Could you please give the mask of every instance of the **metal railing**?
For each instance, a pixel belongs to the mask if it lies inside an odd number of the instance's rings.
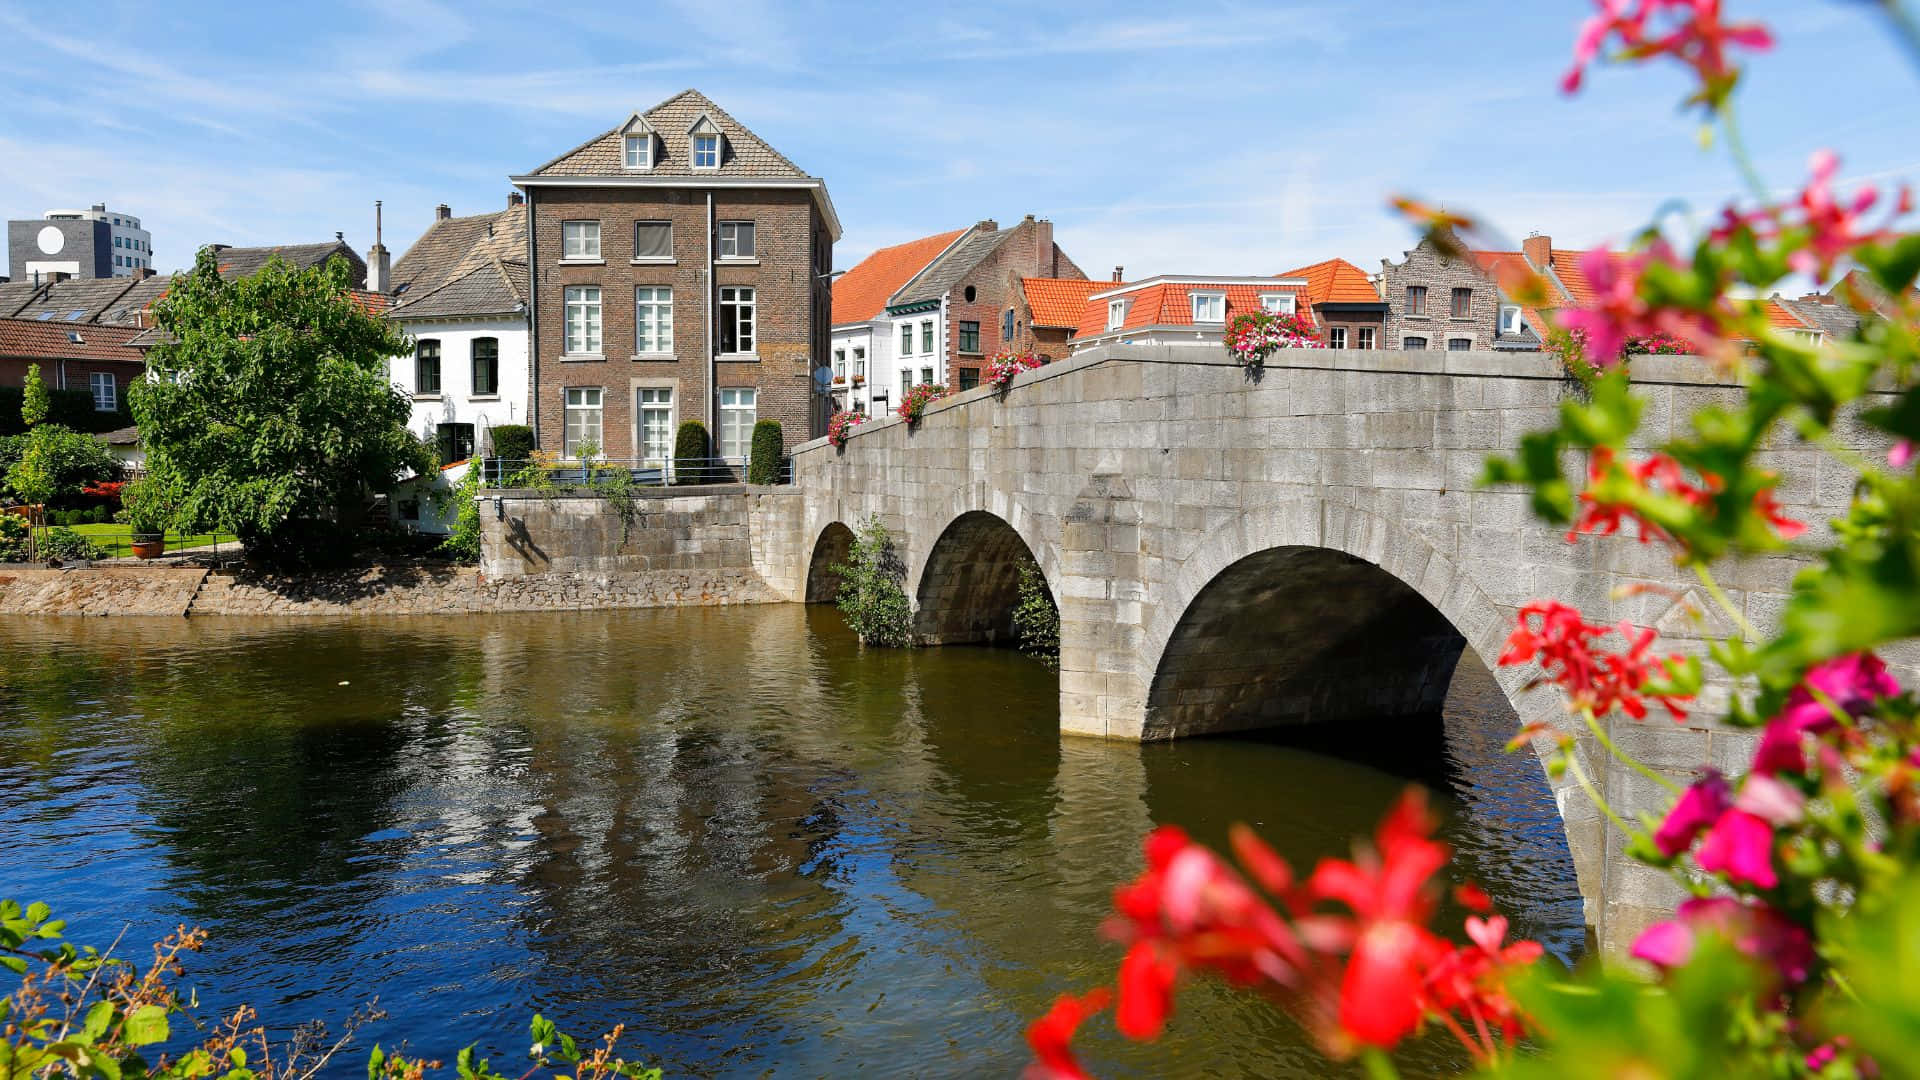
[[[748,464],[738,458],[708,458],[634,459],[595,458],[590,460],[541,458],[525,459],[481,458],[483,488],[555,486],[593,488],[620,484],[623,472],[627,486],[663,487],[705,484],[738,484],[747,482]],[[793,465],[791,456],[782,455],[777,484],[792,484]]]

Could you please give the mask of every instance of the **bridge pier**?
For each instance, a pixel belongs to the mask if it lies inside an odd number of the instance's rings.
[[[1146,640],[1142,609],[1148,593],[1141,547],[1141,514],[1126,480],[1116,473],[1095,474],[1076,499],[1062,522],[1062,558],[1055,592],[1061,618],[1060,689],[1061,730],[1064,734],[1135,740],[1144,738],[1146,727],[1147,685],[1138,668]]]

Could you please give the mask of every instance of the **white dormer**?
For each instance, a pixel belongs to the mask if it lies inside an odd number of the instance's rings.
[[[1117,298],[1109,301],[1108,306],[1106,329],[1110,331],[1121,329],[1124,325],[1129,301],[1123,298]]]
[[[635,112],[621,128],[621,160],[623,169],[630,171],[649,171],[655,163],[657,142],[654,130],[639,112]]]
[[[720,130],[704,112],[695,121],[689,128],[690,146],[690,163],[694,169],[718,169],[724,154],[724,137]]]
[[[1296,313],[1296,294],[1289,293],[1261,293],[1259,299],[1263,311],[1270,315],[1291,315]]]
[[[1225,323],[1226,293],[1217,291],[1195,291],[1190,294],[1191,300],[1191,318],[1193,323]]]

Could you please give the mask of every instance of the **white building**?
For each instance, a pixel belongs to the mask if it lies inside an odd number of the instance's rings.
[[[1240,313],[1297,314],[1310,323],[1316,323],[1306,277],[1157,276],[1088,295],[1080,327],[1070,343],[1074,352],[1109,343],[1215,347],[1221,344],[1227,322]]]
[[[902,391],[897,371],[917,373],[924,367],[930,383],[942,374],[938,348],[945,340],[938,309],[923,314],[895,316],[888,313],[888,304],[902,288],[951,250],[970,230],[955,230],[878,250],[834,281],[830,354],[834,408],[873,415],[899,404]],[[921,351],[918,336],[921,322],[927,323],[928,348]],[[900,336],[907,338],[904,350]]]
[[[154,267],[150,232],[141,227],[140,219],[97,202],[87,209],[54,209],[46,211],[39,220],[8,221],[9,259],[13,280],[24,282],[78,278],[134,277]]]
[[[377,242],[369,258],[369,285],[387,285],[394,305],[387,315],[414,340],[413,354],[392,359],[392,381],[413,399],[411,430],[438,445],[443,463],[492,452],[492,427],[529,424],[529,350],[526,210],[515,194],[504,211],[455,219],[445,205],[438,207],[434,223],[388,272],[385,249]]]

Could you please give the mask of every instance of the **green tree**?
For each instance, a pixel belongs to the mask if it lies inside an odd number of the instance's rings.
[[[83,485],[116,479],[120,474],[119,466],[103,443],[91,436],[56,424],[39,424],[24,437],[19,459],[6,472],[6,484],[23,502],[44,504],[79,496]]]
[[[332,529],[295,530],[296,523],[328,521],[340,527],[356,524],[370,491],[385,490],[405,474],[431,467],[422,446],[406,429],[411,405],[388,381],[388,359],[409,350],[405,335],[366,313],[349,295],[349,266],[338,257],[324,266],[299,271],[277,258],[257,274],[231,281],[222,280],[212,250],[202,249],[192,273],[178,277],[154,313],[165,339],[148,354],[150,379],[136,384],[129,394],[151,467],[174,478],[180,498],[172,510],[177,527],[234,532],[251,550],[299,548],[298,535],[326,536]]]
[[[764,419],[756,423],[752,433],[751,454],[748,477],[750,483],[761,485],[778,484],[784,445],[782,426],[778,420]]]
[[[1030,560],[1020,566],[1018,584],[1018,599],[1013,612],[1014,631],[1021,650],[1039,659],[1049,667],[1057,667],[1060,648],[1060,615],[1037,563]]]
[[[42,378],[38,364],[30,364],[26,372],[21,413],[23,423],[29,428],[46,421],[51,406],[51,399],[49,391]]]
[[[877,517],[869,517],[850,547],[846,562],[834,568],[843,580],[835,603],[864,646],[903,647],[912,645],[911,608],[904,589],[905,567],[889,532]]]
[[[676,435],[674,478],[676,484],[698,484],[706,482],[709,459],[709,441],[706,427],[700,420],[687,420],[680,425]]]

